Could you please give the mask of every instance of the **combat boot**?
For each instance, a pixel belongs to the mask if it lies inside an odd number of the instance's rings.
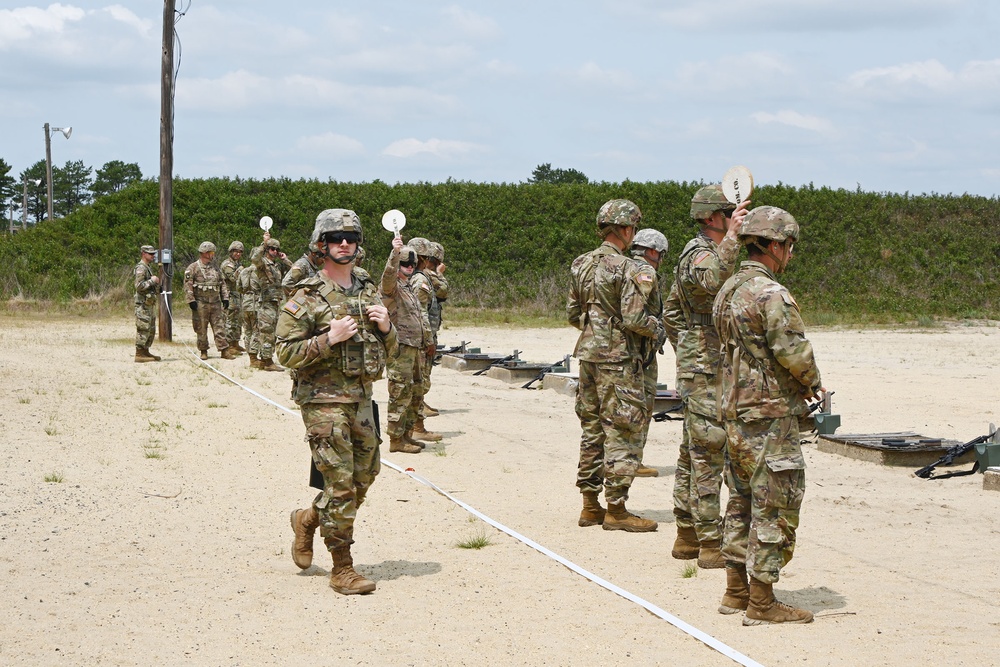
[[[807,610],[794,607],[777,601],[773,593],[772,584],[760,581],[750,576],[749,581],[749,601],[743,621],[743,626],[750,626],[787,623],[796,624],[802,624],[812,622],[814,618],[813,614]]]
[[[293,510],[290,516],[291,526],[295,535],[292,545],[291,552],[293,562],[301,569],[308,569],[312,563],[314,534],[319,525],[319,517],[315,508],[311,506],[309,508]]]
[[[201,350],[200,353],[200,359],[202,360],[206,360],[209,358],[208,355],[207,350]]]
[[[706,541],[701,543],[698,555],[697,566],[703,569],[718,569],[726,567],[726,563],[721,553],[721,540]]]
[[[405,431],[402,437],[403,442],[419,447],[420,449],[424,449],[426,447],[426,443],[420,441],[414,438],[412,431]]]
[[[154,361],[160,361],[161,357],[152,353],[148,347],[143,349],[145,350],[146,355],[150,357]]]
[[[134,358],[135,363],[144,363],[148,362],[157,361],[147,352],[146,348],[136,346],[135,359]]]
[[[271,371],[283,372],[285,369],[279,365],[275,364],[272,359],[268,358],[269,359],[259,359],[258,363],[258,367],[260,370]]]
[[[423,402],[420,414],[425,418],[437,416],[440,414],[439,411]]]
[[[603,530],[623,530],[629,532],[651,532],[656,531],[658,525],[656,521],[642,518],[629,512],[626,508],[624,499],[608,502],[607,512],[603,524]]]
[[[606,509],[600,505],[599,498],[599,492],[593,491],[582,491],[583,501],[583,507],[578,522],[578,526],[582,527],[586,527],[603,524],[606,514]]]
[[[352,557],[350,551],[350,546],[342,546],[331,551],[334,563],[330,576],[330,587],[337,592],[346,595],[372,593],[376,588],[375,582],[369,580],[354,570]]]
[[[260,363],[258,358],[256,354],[251,352],[249,355],[249,367],[251,368],[260,369]]]
[[[412,434],[416,439],[428,442],[439,442],[444,438],[440,434],[428,431],[424,428],[423,419],[421,416],[416,422],[411,430]]]
[[[677,526],[677,536],[672,548],[671,555],[674,559],[687,560],[698,558],[700,549],[700,545],[694,528]]]
[[[636,470],[634,477],[659,477],[659,472],[656,468],[640,465]]]
[[[238,341],[230,345],[235,349],[235,351],[241,354],[246,352],[248,351],[244,348],[242,346]]]
[[[222,351],[221,355],[222,359],[231,360],[237,358],[239,353],[232,347],[227,347]]]
[[[739,613],[747,609],[750,595],[748,580],[745,564],[731,562],[726,564],[727,587],[718,609],[719,614],[729,615]]]
[[[396,452],[416,454],[423,452],[420,446],[407,442],[400,436],[390,436],[390,447],[389,451],[394,453]]]

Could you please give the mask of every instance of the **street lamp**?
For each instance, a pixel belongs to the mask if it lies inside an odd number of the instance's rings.
[[[27,228],[27,185],[29,181],[37,188],[41,183],[41,179],[29,179],[25,176],[23,180],[22,225],[22,231],[26,230]]]
[[[53,132],[61,132],[68,141],[72,133],[72,127],[60,128],[50,128],[49,122],[44,124],[45,135],[46,157],[47,195],[47,220],[53,219],[53,195],[52,172],[51,147],[51,137]]]

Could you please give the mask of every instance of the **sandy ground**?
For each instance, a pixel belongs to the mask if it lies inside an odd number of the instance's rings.
[[[301,421],[198,365],[188,351],[194,337],[187,322],[176,325],[174,343],[153,345],[163,363],[134,365],[131,320],[0,318],[0,443],[0,562],[5,582],[0,595],[0,665],[285,665],[312,664],[406,665],[725,665],[733,662],[680,630],[482,522],[448,499],[407,476],[384,466],[356,525],[355,563],[379,585],[372,596],[343,597],[327,587],[330,558],[318,539],[316,565],[301,573],[290,560],[289,509],[305,506],[314,493],[307,486],[308,456]],[[580,499],[574,485],[579,429],[570,397],[437,368],[429,401],[443,412],[427,424],[448,437],[419,456],[383,453],[385,459],[409,467],[483,513],[766,665],[1000,665],[1000,493],[983,491],[981,475],[929,482],[912,477],[912,470],[863,463],[807,447],[807,488],[797,550],[776,588],[780,597],[817,613],[812,625],[744,628],[737,617],[715,612],[725,583],[723,570],[701,571],[689,579],[669,553],[673,535],[671,491],[680,425],[653,423],[645,458],[662,476],[634,482],[629,508],[662,523],[657,533],[638,535],[576,527]],[[995,324],[919,331],[813,331],[810,335],[844,432],[908,431],[965,441],[985,432],[989,421],[1000,422],[1000,328]],[[443,344],[469,340],[493,352],[521,349],[523,360],[551,361],[572,350],[573,330],[445,329]],[[287,374],[250,372],[245,358],[223,362],[214,350],[210,364],[282,405],[291,407]],[[457,542],[485,534],[492,543],[479,551],[457,548]],[[673,386],[673,357],[660,358],[661,380]]]

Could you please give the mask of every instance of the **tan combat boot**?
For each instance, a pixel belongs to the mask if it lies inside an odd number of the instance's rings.
[[[785,623],[800,624],[812,622],[814,618],[813,614],[807,610],[794,607],[777,601],[773,593],[772,584],[760,581],[750,576],[749,581],[749,601],[743,621],[743,626],[750,626]]]
[[[640,464],[635,473],[634,477],[659,477],[659,472],[656,468],[645,466]]]
[[[292,545],[291,552],[293,562],[301,569],[308,569],[312,563],[314,534],[319,525],[319,517],[315,508],[311,506],[309,508],[293,510],[290,516],[291,526],[295,535]]]
[[[352,557],[350,551],[350,546],[343,546],[331,551],[334,562],[330,577],[330,587],[337,592],[346,595],[372,593],[376,588],[375,582],[369,580],[354,570]]]
[[[240,354],[232,347],[227,347],[222,351],[221,355],[222,359],[229,360],[235,359]]]
[[[601,505],[599,501],[599,492],[589,491],[582,492],[583,500],[583,507],[578,522],[578,526],[582,527],[586,527],[603,524],[606,514],[606,510]]]
[[[677,535],[671,551],[671,555],[674,559],[687,560],[698,558],[700,549],[700,545],[694,528],[677,526]]]
[[[624,499],[608,502],[607,512],[603,524],[603,530],[623,530],[629,532],[651,532],[656,531],[658,525],[656,521],[642,518],[630,513],[626,508]]]
[[[697,567],[704,569],[718,569],[726,567],[726,563],[724,558],[721,553],[721,540],[714,540],[710,541],[701,542],[698,554]]]
[[[258,369],[268,371],[284,372],[285,369],[279,365],[275,364],[272,359],[268,358],[269,359],[259,359],[258,364]]]
[[[207,350],[201,350],[200,353],[200,359],[202,360],[206,360],[209,358],[208,355]]]
[[[739,613],[747,609],[750,595],[748,580],[745,564],[736,564],[731,562],[726,564],[727,587],[717,612],[727,615]]]
[[[416,439],[431,442],[439,442],[444,438],[440,434],[428,431],[424,428],[423,417],[418,418],[411,431]]]
[[[247,352],[248,351],[244,348],[242,346],[239,342],[235,342],[230,345],[235,349],[235,351],[242,354]]]
[[[249,355],[249,367],[251,368],[260,369],[260,363],[258,358],[256,354],[251,352]]]
[[[155,358],[149,353],[147,348],[136,346],[135,359],[134,358],[135,363],[143,363],[156,361],[160,358]]]
[[[396,452],[417,454],[422,452],[422,448],[417,445],[406,442],[402,436],[390,436],[390,447],[389,451],[394,453]]]
[[[424,418],[434,417],[440,415],[439,411],[425,403],[423,403],[420,413]]]
[[[420,441],[414,438],[412,430],[404,433],[402,437],[403,442],[419,447],[420,449],[424,449],[426,447],[426,443]]]

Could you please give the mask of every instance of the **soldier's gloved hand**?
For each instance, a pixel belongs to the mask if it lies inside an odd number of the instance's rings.
[[[225,310],[229,308],[229,301],[227,300],[222,300],[222,302]]]
[[[189,305],[192,311],[197,311],[197,303],[196,301],[194,302],[190,302]]]

